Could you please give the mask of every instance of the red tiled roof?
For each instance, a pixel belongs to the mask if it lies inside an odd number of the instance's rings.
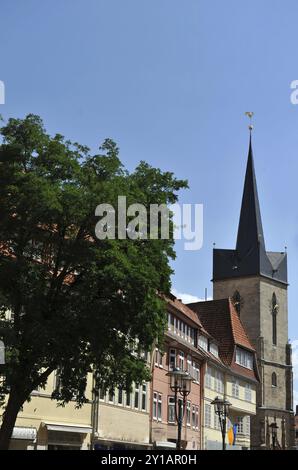
[[[198,326],[198,328],[202,331],[208,336],[210,336],[206,330],[204,328],[197,314],[190,308],[181,301],[172,295],[170,296],[172,297],[163,296],[163,297],[166,301],[168,305],[172,306],[177,311],[184,315],[194,323]]]
[[[196,312],[201,322],[205,328],[219,343],[219,354],[222,361],[236,372],[250,378],[255,379],[259,376],[254,370],[250,370],[235,363],[235,346],[238,345],[245,348],[250,351],[255,355],[255,351],[249,339],[238,315],[230,299],[215,300],[188,304],[188,306]],[[256,369],[256,361],[255,366]]]

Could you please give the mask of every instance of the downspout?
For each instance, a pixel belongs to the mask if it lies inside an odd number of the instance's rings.
[[[205,375],[207,363],[207,361],[205,361],[202,366],[200,370],[200,385],[201,383],[200,390],[200,402],[201,404],[200,409],[201,407],[200,414],[200,450],[204,450],[204,406],[205,386]]]

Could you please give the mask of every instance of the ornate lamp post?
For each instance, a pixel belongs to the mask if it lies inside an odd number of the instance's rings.
[[[175,418],[177,423],[178,429],[177,445],[176,446],[177,450],[181,450],[181,434],[186,405],[186,397],[190,394],[192,378],[187,372],[180,371],[179,367],[174,369],[174,370],[167,373],[166,375],[170,377],[170,386],[171,390],[174,394],[174,398]],[[182,397],[182,410],[179,405],[178,400],[178,392]]]
[[[226,450],[226,444],[225,440],[226,436],[226,423],[229,412],[229,408],[232,404],[230,402],[224,399],[222,399],[217,396],[211,403],[214,407],[216,415],[218,415],[219,419],[222,436],[222,450]]]
[[[275,419],[275,421],[271,423],[269,427],[271,428],[272,442],[272,450],[276,450],[277,438],[277,432],[278,426]]]

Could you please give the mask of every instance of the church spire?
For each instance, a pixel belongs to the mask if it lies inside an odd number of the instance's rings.
[[[236,249],[220,249],[214,248],[213,253],[213,281],[232,278],[260,275],[287,284],[287,254],[283,252],[266,252],[258,195],[252,148],[252,139],[251,135],[253,127],[250,121],[249,129],[250,133],[249,148],[244,186],[238,230]],[[248,111],[246,114],[251,120],[253,113]]]
[[[248,156],[243,194],[236,247],[238,254],[242,257],[252,249],[259,247],[265,249],[265,244],[262,223],[260,209],[254,165],[252,146],[251,129],[250,125],[250,135]]]

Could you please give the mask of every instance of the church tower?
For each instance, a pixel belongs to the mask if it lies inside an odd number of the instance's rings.
[[[287,272],[287,254],[283,252],[266,252],[257,188],[252,147],[250,125],[250,139],[247,164],[237,240],[235,249],[213,249],[213,289],[214,299],[232,298],[239,316],[257,352],[260,382],[257,388],[257,414],[251,421],[251,449],[269,449],[272,445],[272,422],[277,424],[277,439],[274,445],[286,449],[294,447],[293,389],[291,347],[288,341]]]

